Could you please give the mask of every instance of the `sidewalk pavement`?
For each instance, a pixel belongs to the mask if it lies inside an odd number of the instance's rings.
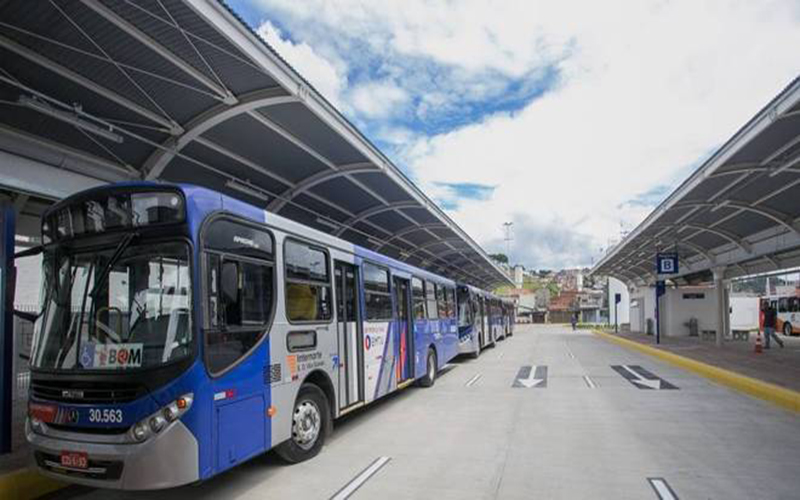
[[[697,337],[686,337],[662,336],[660,345],[655,345],[655,336],[638,333],[625,332],[612,335],[662,349],[669,352],[779,386],[788,389],[800,392],[800,337],[779,336],[785,342],[785,348],[781,348],[773,341],[769,350],[765,349],[760,355],[754,352],[756,337],[754,333],[750,335],[749,341],[734,341],[727,338],[721,349],[717,347],[714,340],[702,340]],[[762,333],[762,344],[764,338]]]

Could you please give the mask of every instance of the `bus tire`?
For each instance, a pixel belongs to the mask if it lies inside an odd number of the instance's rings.
[[[437,367],[437,361],[436,354],[433,348],[429,348],[426,360],[426,372],[424,376],[420,379],[419,385],[426,388],[431,387],[434,385],[438,372]]]
[[[783,328],[783,332],[785,336],[792,336],[793,333],[793,329],[791,324],[787,322],[785,322]]]
[[[480,345],[478,345],[476,350],[475,351],[471,353],[471,358],[474,359],[478,359],[480,355],[481,351],[481,349]]]
[[[301,462],[312,458],[318,454],[322,448],[330,425],[329,419],[331,414],[328,400],[324,393],[316,384],[303,384],[300,389],[294,405],[292,421],[292,437],[276,447],[276,453],[286,462],[292,464]]]

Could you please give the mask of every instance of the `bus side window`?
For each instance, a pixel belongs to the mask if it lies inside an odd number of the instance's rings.
[[[430,320],[439,319],[439,314],[437,305],[436,294],[436,285],[426,280],[425,285],[425,293],[427,301],[427,318]]]
[[[286,288],[286,308],[288,320],[294,322],[326,322],[332,319],[331,291],[328,254],[322,249],[292,240],[286,240],[284,247],[284,253]]]
[[[425,306],[426,304],[423,281],[413,276],[412,281],[413,309],[414,320],[420,320],[425,319],[426,315]]]
[[[436,285],[436,296],[439,315],[440,319],[444,319],[448,317],[448,307],[447,298],[445,292],[445,287],[441,285]]]
[[[457,305],[456,297],[456,293],[454,288],[447,288],[446,290],[448,302],[448,313],[447,317],[450,319],[454,319],[456,316],[456,303]]]
[[[393,316],[392,305],[392,299],[389,286],[389,276],[388,269],[380,267],[370,263],[366,262],[363,265],[365,304],[365,315],[367,321],[386,321],[391,320]]]
[[[788,312],[788,309],[787,305],[788,299],[785,297],[779,299],[778,304],[778,312]]]
[[[272,317],[274,297],[274,272],[272,260],[272,238],[270,234],[252,226],[224,218],[211,223],[205,237],[207,277],[206,302],[208,308],[207,329],[204,334],[206,343],[205,360],[209,372],[215,375],[221,373],[247,355],[267,333]]]

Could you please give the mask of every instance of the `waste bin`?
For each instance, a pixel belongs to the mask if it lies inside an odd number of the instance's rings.
[[[651,317],[646,320],[646,334],[648,335],[652,335],[654,334],[654,330],[655,324],[654,326],[654,321]]]

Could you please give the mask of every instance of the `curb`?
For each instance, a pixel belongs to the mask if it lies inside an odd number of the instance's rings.
[[[800,413],[800,392],[791,390],[725,369],[714,366],[634,341],[614,336],[597,330],[593,330],[594,334],[628,348],[633,349],[660,359],[664,361],[751,396],[777,405],[785,409]]]
[[[41,475],[36,470],[28,468],[24,468],[0,475],[0,498],[7,500],[31,500],[68,486],[67,484]]]

